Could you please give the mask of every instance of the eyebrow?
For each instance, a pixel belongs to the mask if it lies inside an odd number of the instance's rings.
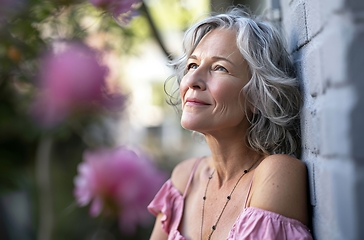
[[[218,56],[212,56],[214,57],[210,57],[215,60],[220,60],[225,61],[229,63],[235,67],[237,66],[233,63],[233,62],[228,59],[224,57]],[[192,59],[197,60],[197,56],[193,55],[192,55],[187,59]]]

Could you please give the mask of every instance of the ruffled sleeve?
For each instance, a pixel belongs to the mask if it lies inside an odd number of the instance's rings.
[[[183,198],[181,194],[173,185],[169,178],[164,184],[156,195],[152,201],[148,206],[148,210],[154,215],[156,216],[160,213],[164,214],[161,220],[162,225],[162,229],[168,234],[170,234],[171,229],[176,229],[178,226],[181,219],[183,208]]]
[[[248,240],[264,239],[267,240],[312,240],[312,236],[308,228],[303,224],[299,221],[294,219],[288,218],[279,214],[261,209],[257,208],[250,207],[245,209],[240,215],[230,232],[228,239],[229,240],[243,239]]]

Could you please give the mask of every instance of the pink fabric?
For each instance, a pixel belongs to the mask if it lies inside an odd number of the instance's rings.
[[[261,239],[278,240],[312,240],[311,234],[308,228],[303,224],[299,221],[291,218],[288,218],[279,214],[261,209],[252,207],[249,207],[244,209],[235,222],[229,234],[227,240],[234,240],[238,239],[251,240]]]
[[[229,233],[227,240],[235,240],[239,239],[250,240],[262,239],[271,240],[313,240],[309,229],[304,224],[297,220],[286,217],[276,213],[257,208],[251,207],[246,208],[246,204],[252,184],[251,181],[249,188],[247,197],[244,204],[244,209],[238,217]],[[197,166],[202,158],[200,158],[195,164],[192,170],[185,190],[183,196],[174,186],[170,179],[166,181],[148,207],[149,211],[156,216],[161,212],[164,216],[161,218],[162,228],[168,235],[168,240],[186,240],[178,230],[182,218],[184,206],[184,199],[187,192]]]
[[[181,220],[184,207],[184,199],[180,192],[174,187],[170,179],[162,186],[162,187],[148,207],[149,211],[156,216],[160,213],[163,213],[163,217],[161,218],[162,228],[168,235],[168,240],[184,240],[185,238],[181,235],[177,229]]]

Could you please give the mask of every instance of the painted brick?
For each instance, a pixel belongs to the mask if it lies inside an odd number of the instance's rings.
[[[308,173],[309,191],[309,195],[310,201],[309,203],[312,209],[314,209],[315,208],[317,204],[316,195],[315,169],[315,161],[317,157],[317,155],[315,155],[311,154],[311,152],[304,149],[302,154],[301,159],[305,164],[307,168]]]
[[[304,97],[304,104],[301,116],[302,142],[303,148],[301,159],[306,163],[309,172],[310,200],[313,210],[313,232],[314,238],[319,240],[364,239],[364,229],[361,225],[364,221],[364,209],[362,205],[364,198],[364,93],[364,83],[363,79],[364,63],[364,0],[281,0],[282,16],[282,23],[288,35],[289,49],[293,52]]]
[[[322,69],[322,62],[320,49],[322,48],[321,43],[315,40],[313,40],[300,50],[299,54],[295,54],[300,57],[295,58],[299,66],[298,73],[302,82],[305,87],[305,94],[309,95],[314,98],[322,94],[323,92]]]
[[[320,15],[320,10],[321,4],[320,6],[320,1],[314,0],[306,0],[305,3],[306,18],[307,28],[307,33],[308,39],[309,41],[322,30],[323,26],[323,22]]]
[[[301,124],[302,146],[305,152],[309,150],[310,154],[316,155],[320,154],[320,143],[322,142],[319,127],[320,126],[316,123],[319,122],[320,114],[317,109],[316,105],[312,106],[308,106],[307,102],[306,100],[304,108],[302,109],[301,118]]]
[[[287,23],[283,23],[288,21],[288,16],[290,15],[290,11],[289,2],[288,0],[281,0],[280,3],[281,19],[282,17],[281,22],[282,28],[285,34],[288,43],[289,38],[288,37],[288,30]]]
[[[306,164],[308,171],[309,184],[310,194],[310,205],[314,207],[316,206],[316,201],[315,164],[320,153],[320,145],[321,140],[320,139],[321,135],[318,128],[317,119],[318,115],[317,114],[316,105],[314,105],[315,101],[312,103],[309,101],[305,101],[304,106],[301,113],[301,129],[302,145],[302,149],[301,160]]]
[[[315,163],[315,183],[316,201],[316,205],[313,210],[313,219],[312,217],[314,239],[323,240],[338,240],[339,233],[335,230],[338,229],[338,221],[335,216],[334,207],[333,190],[335,187],[333,184],[331,175],[333,174],[330,168],[329,169],[330,162],[318,156]]]
[[[315,239],[326,240],[343,240],[341,239],[355,240],[357,236],[355,204],[355,168],[350,158],[331,159],[327,160],[318,158],[315,164],[315,178],[317,197],[317,204],[314,210],[313,219]]]
[[[357,233],[358,229],[355,223],[356,219],[356,211],[355,198],[356,194],[355,189],[355,177],[356,179],[355,168],[352,159],[340,157],[340,159],[332,161],[328,165],[330,172],[330,181],[334,187],[333,189],[333,194],[331,197],[333,200],[333,208],[332,210],[335,214],[335,218],[338,222],[336,231],[338,232],[338,239],[355,240],[357,239]]]
[[[349,80],[347,77],[348,72],[347,69],[347,50],[353,36],[354,28],[347,13],[339,15],[334,15],[330,21],[330,23],[326,25],[322,33],[316,38],[322,47],[320,51],[322,55],[324,88],[329,88],[332,86],[342,85]]]
[[[345,3],[346,8],[347,8],[353,11],[354,12],[364,11],[364,1],[360,0],[346,0]]]
[[[317,162],[317,158],[320,153],[320,141],[321,136],[320,132],[318,128],[317,119],[319,117],[317,113],[316,99],[309,98],[312,100],[305,100],[304,105],[301,112],[301,127],[302,149],[301,159],[306,165],[308,170],[308,174],[310,195],[310,204],[313,208],[316,207],[316,190],[315,165]]]
[[[356,173],[355,175],[357,176],[355,190],[357,196],[356,201],[356,205],[358,208],[357,218],[356,223],[358,231],[358,235],[357,239],[364,239],[364,229],[362,225],[364,221],[364,209],[362,206],[361,208],[363,201],[364,203],[364,167],[362,166],[360,167],[356,167]],[[355,159],[355,162],[364,162],[364,158],[358,158],[360,159]]]
[[[351,116],[351,126],[350,135],[351,135],[353,144],[352,149],[352,153],[355,159],[364,159],[364,149],[363,145],[364,141],[364,100],[364,83],[363,79],[364,61],[364,23],[356,27],[357,31],[351,43],[349,48],[348,53],[349,58],[347,63],[348,69],[348,78],[353,85],[356,93],[357,99],[353,110]],[[356,163],[364,166],[364,161],[360,161]]]
[[[322,22],[323,25],[325,25],[331,21],[330,18],[331,20],[332,15],[333,15],[338,12],[343,11],[345,4],[345,0],[322,0],[318,1],[320,5],[319,10],[320,8],[320,18]]]
[[[351,139],[349,129],[350,131],[350,115],[354,105],[355,99],[355,93],[353,88],[349,87],[345,87],[341,88],[334,88],[327,91],[322,103],[322,116],[319,123],[322,140],[320,149],[323,156],[330,157],[337,156],[346,157],[351,155]]]
[[[294,1],[290,4],[287,0],[283,0],[282,3],[282,25],[286,33],[288,41],[288,47],[290,52],[294,51],[303,45],[307,42],[306,20],[305,11],[305,1]]]

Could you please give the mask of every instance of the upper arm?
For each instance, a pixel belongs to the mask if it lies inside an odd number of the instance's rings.
[[[197,159],[189,159],[180,163],[173,169],[172,173],[171,180],[175,188],[179,190],[182,195],[186,186],[190,175],[194,164],[196,160]],[[153,240],[159,240],[168,239],[168,235],[167,234],[162,228],[161,218],[163,217],[163,213],[159,213],[157,216],[153,230],[150,239]]]
[[[268,156],[257,168],[254,176],[254,180],[250,202],[250,206],[259,208],[277,213],[290,218],[296,219],[307,225],[308,223],[308,209],[307,170],[305,164],[298,159],[285,155],[277,155]]]
[[[163,215],[161,212],[157,217],[155,223],[150,239],[151,240],[166,240],[168,239],[168,235],[166,234],[162,228],[162,226],[161,219]]]

